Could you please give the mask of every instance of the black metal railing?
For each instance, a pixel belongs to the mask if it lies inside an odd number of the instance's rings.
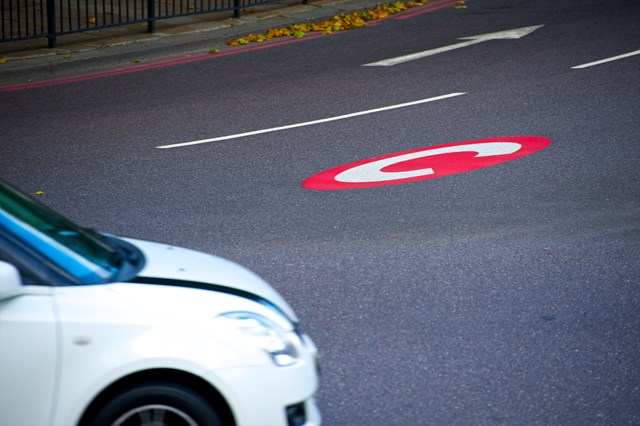
[[[279,0],[0,0],[0,42],[39,38],[48,38],[48,47],[55,47],[57,43],[57,36],[106,28],[141,23],[147,23],[147,32],[154,32],[156,20],[206,13],[232,11],[235,18],[239,18],[243,8],[275,2]],[[300,0],[305,4],[309,0]]]

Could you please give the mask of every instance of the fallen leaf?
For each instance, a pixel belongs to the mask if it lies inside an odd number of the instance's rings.
[[[0,58],[0,64],[3,64],[7,62],[8,60],[5,58]]]
[[[96,17],[90,17],[87,22],[88,22],[88,23],[93,25],[97,23],[97,21]]]
[[[45,192],[41,190],[39,190],[35,192],[35,195],[39,195],[38,196],[46,194],[45,193]]]

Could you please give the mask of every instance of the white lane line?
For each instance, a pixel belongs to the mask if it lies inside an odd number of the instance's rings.
[[[581,69],[602,64],[605,63],[622,59],[640,54],[640,50],[636,50],[636,51],[631,52],[613,57],[608,58],[580,65],[572,67],[570,68],[573,69]]]
[[[187,142],[158,146],[155,148],[163,149],[174,148],[220,141],[239,138],[300,127],[307,126],[329,122],[369,114],[405,107],[441,100],[458,96],[465,95],[467,92],[457,92],[430,98],[399,104],[373,109],[322,119],[271,128],[224,136]]]

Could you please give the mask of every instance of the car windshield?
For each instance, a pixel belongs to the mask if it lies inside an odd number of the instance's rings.
[[[118,250],[112,247],[91,232],[80,227],[41,204],[21,193],[4,182],[0,181],[0,228],[14,237],[21,243],[32,249],[83,284],[92,284],[106,281],[118,271],[121,260]]]

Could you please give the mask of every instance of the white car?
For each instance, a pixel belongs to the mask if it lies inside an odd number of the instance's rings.
[[[0,180],[0,426],[81,425],[214,426],[218,425],[293,426],[319,426],[320,414],[314,399],[318,384],[317,350],[310,338],[300,328],[294,311],[272,287],[244,268],[215,256],[169,245],[105,235],[83,229]]]

